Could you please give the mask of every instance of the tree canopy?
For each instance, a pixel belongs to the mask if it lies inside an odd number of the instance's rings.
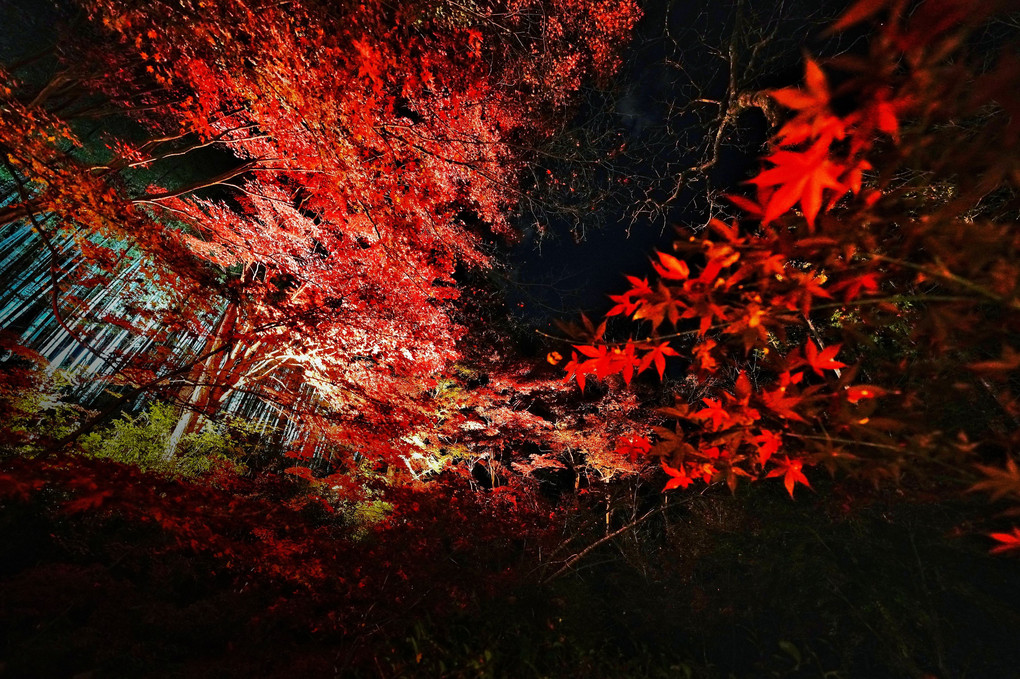
[[[629,3],[523,3],[477,11],[430,3],[329,8],[225,2],[176,8],[146,3],[82,3],[93,33],[66,46],[65,61],[41,88],[11,80],[4,109],[5,163],[19,195],[4,207],[3,220],[27,220],[51,252],[53,312],[116,325],[150,340],[144,352],[109,356],[79,333],[77,339],[103,360],[117,364],[114,377],[128,387],[124,399],[155,389],[183,401],[188,414],[215,414],[232,394],[251,393],[304,426],[301,447],[311,450],[320,439],[375,457],[408,453],[407,439],[436,422],[429,391],[437,374],[456,360],[466,321],[453,314],[461,294],[457,268],[487,267],[491,256],[485,239],[506,234],[525,142],[533,144],[553,130],[584,74],[608,76],[638,11]],[[164,186],[157,184],[154,171],[205,149],[219,149],[223,171]],[[113,282],[129,300],[97,317],[80,297],[60,295],[73,282],[90,289]],[[81,129],[95,116],[123,118],[131,131],[118,136],[103,128],[101,144],[83,141]],[[125,244],[140,251],[136,259],[119,254]]]

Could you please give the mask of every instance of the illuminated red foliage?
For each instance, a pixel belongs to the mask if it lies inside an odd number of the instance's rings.
[[[884,21],[866,54],[838,57],[826,63],[807,58],[803,88],[783,88],[770,95],[789,115],[773,136],[763,170],[749,181],[755,194],[730,198],[747,216],[738,222],[714,219],[702,230],[681,229],[673,253],[655,253],[652,280],[628,276],[630,288],[615,297],[607,317],[626,317],[645,332],[612,341],[605,325],[577,333],[566,376],[584,390],[589,379],[620,375],[626,384],[653,365],[658,373],[689,370],[703,390],[660,411],[661,420],[642,421],[619,453],[632,456],[637,442],[669,475],[666,489],[685,488],[693,481],[737,483],[740,478],[782,478],[791,497],[797,484],[810,486],[805,470],[818,466],[878,480],[954,469],[956,489],[990,490],[999,498],[1019,499],[1015,460],[1019,452],[1016,341],[1020,334],[1020,243],[1015,224],[1016,154],[1002,153],[1004,139],[1016,140],[1016,92],[1020,69],[1010,54],[969,54],[967,40],[983,20],[1006,5],[991,3],[975,13],[967,2],[927,2],[908,14],[903,3],[865,0],[854,5],[835,26],[838,31],[874,15]],[[988,406],[981,418],[960,419],[958,401],[978,398]],[[1015,535],[996,532],[997,552],[1014,548]],[[947,131],[946,122],[968,120],[966,134]]]
[[[485,238],[509,235],[507,216],[519,198],[518,173],[528,159],[526,149],[554,130],[584,77],[608,77],[640,12],[630,0],[482,3],[469,13],[436,2],[333,4],[232,1],[174,4],[105,0],[82,0],[94,33],[67,50],[72,59],[43,93],[33,97],[9,77],[3,77],[0,136],[10,171],[22,181],[19,200],[0,210],[0,222],[27,220],[53,251],[52,276],[96,288],[126,275],[125,243],[142,252],[136,285],[124,285],[126,314],[93,318],[86,303],[53,288],[53,306],[64,314],[126,329],[151,341],[142,355],[109,356],[125,401],[150,391],[182,405],[188,431],[221,412],[228,398],[251,393],[304,430],[294,455],[307,458],[322,446],[395,461],[416,451],[407,439],[438,424],[437,405],[430,393],[435,377],[457,359],[466,327],[455,317],[462,293],[456,271],[490,266]],[[113,111],[129,117],[146,131],[142,137],[108,138],[105,161],[90,160],[74,130],[77,111],[55,96],[63,89],[106,99]],[[223,172],[173,185],[130,188],[133,175],[212,147],[233,160]],[[173,352],[190,342],[196,348],[182,357]]]

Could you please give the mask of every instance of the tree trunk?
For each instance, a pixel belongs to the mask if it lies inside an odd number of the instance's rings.
[[[181,440],[187,434],[197,430],[200,423],[200,414],[207,411],[216,376],[224,364],[230,360],[228,355],[214,354],[196,365],[189,376],[189,385],[184,388],[182,396],[186,401],[176,425],[167,442],[162,460],[169,461],[175,457]],[[224,310],[212,335],[200,353],[204,353],[224,344],[235,329],[238,315],[237,303],[231,301]]]

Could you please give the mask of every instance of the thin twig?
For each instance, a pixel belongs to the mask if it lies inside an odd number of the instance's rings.
[[[580,560],[600,546],[612,540],[623,533],[636,527],[649,518],[672,507],[685,505],[691,501],[691,496],[678,503],[664,504],[647,512],[643,515],[599,539],[564,561],[561,567],[552,574],[542,580],[542,584],[546,584],[554,580],[568,571]]]

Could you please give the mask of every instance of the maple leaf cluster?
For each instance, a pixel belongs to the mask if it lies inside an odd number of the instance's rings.
[[[903,2],[861,0],[833,28],[839,31],[874,16],[884,21],[866,54],[841,56],[824,63],[807,58],[804,87],[774,90],[770,96],[790,113],[772,139],[764,170],[748,181],[755,195],[729,197],[747,215],[740,221],[711,220],[703,230],[681,230],[672,252],[657,252],[651,261],[654,277],[628,276],[629,288],[615,297],[605,323],[576,326],[565,377],[584,389],[588,380],[619,377],[626,385],[653,366],[660,377],[687,370],[689,389],[655,419],[640,421],[617,453],[656,462],[667,475],[666,490],[723,481],[734,489],[740,479],[781,478],[791,497],[797,485],[810,486],[808,469],[818,466],[871,479],[925,478],[934,469],[955,469],[955,489],[989,490],[1002,498],[1015,496],[1015,459],[1020,452],[1015,387],[1018,369],[1016,338],[1020,336],[1020,242],[1016,228],[1017,154],[1001,154],[1003,140],[1016,140],[1018,65],[1006,52],[972,61],[964,46],[981,22],[1005,6],[993,3],[976,12],[965,2],[928,2],[907,13]],[[970,120],[966,138],[946,132],[948,120]],[[1016,546],[1016,533],[994,533],[1001,552]],[[624,327],[623,318],[644,331],[628,338],[608,339]],[[980,402],[979,415],[957,415],[967,400]]]
[[[145,340],[139,353],[96,354],[112,367],[124,401],[153,390],[187,410],[181,422],[192,428],[225,410],[250,408],[253,397],[304,433],[289,436],[293,455],[304,460],[329,443],[352,454],[396,457],[414,452],[413,432],[440,424],[436,405],[428,395],[432,379],[457,358],[465,327],[454,319],[461,294],[457,271],[491,265],[485,238],[509,233],[507,216],[518,197],[517,176],[527,159],[522,148],[552,131],[584,75],[608,75],[640,12],[631,0],[483,3],[470,10],[440,2],[275,5],[243,0],[169,4],[116,0],[81,0],[90,22],[82,40],[68,39],[67,63],[40,94],[2,72],[0,143],[10,174],[23,182],[23,192],[0,212],[1,223],[30,222],[52,251],[53,302],[73,326],[116,327]],[[98,99],[145,132],[105,138],[105,148],[94,149],[76,136],[77,116],[101,115],[87,106]],[[224,171],[163,186],[164,171],[211,147],[230,159]],[[121,303],[95,315],[89,294],[107,285],[118,291]]]

